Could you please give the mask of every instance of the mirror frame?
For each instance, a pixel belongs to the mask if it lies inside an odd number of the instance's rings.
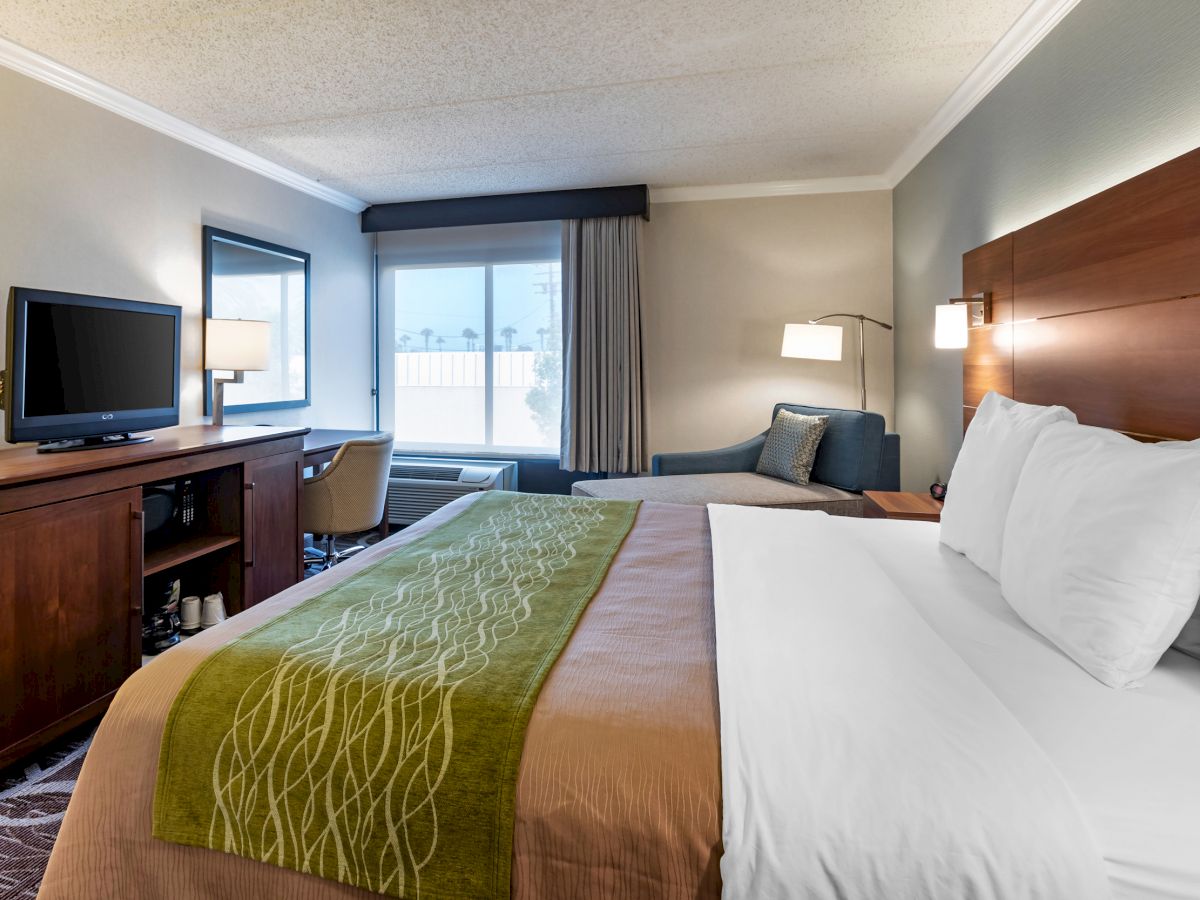
[[[304,265],[305,284],[304,290],[305,396],[301,399],[272,401],[263,403],[229,404],[225,405],[225,412],[231,414],[306,407],[311,406],[311,254],[211,226],[205,225],[202,229],[203,315],[205,322],[212,317],[212,299],[213,245],[216,240],[302,260]],[[213,388],[213,373],[204,369],[204,390],[203,415],[212,416]]]

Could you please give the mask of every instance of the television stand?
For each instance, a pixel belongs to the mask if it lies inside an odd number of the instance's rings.
[[[109,435],[41,442],[37,445],[37,453],[48,453],[67,452],[117,446],[147,443],[153,441],[153,435],[135,435],[131,433],[117,433]]]
[[[104,453],[37,454],[31,445],[0,451],[0,771],[102,713],[123,681],[141,667],[143,614],[160,606],[170,583],[179,578],[184,595],[223,594],[228,614],[234,615],[302,580],[303,570],[300,508],[305,427],[197,426],[158,429],[153,442],[115,447]],[[157,495],[163,483],[177,485],[186,480],[191,516],[174,515],[169,525],[146,533],[147,497]]]

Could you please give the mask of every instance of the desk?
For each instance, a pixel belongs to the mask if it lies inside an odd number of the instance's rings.
[[[321,466],[331,461],[339,448],[346,442],[350,440],[376,437],[383,432],[366,430],[313,429],[304,438],[304,463],[306,468]]]
[[[313,468],[314,474],[321,467],[330,462],[344,443],[350,440],[376,437],[383,432],[363,430],[313,429],[305,435],[303,451],[305,468]],[[387,537],[391,531],[386,505],[383,517],[377,528],[381,540]]]

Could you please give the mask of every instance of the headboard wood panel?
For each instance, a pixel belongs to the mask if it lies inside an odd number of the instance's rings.
[[[984,291],[992,294],[993,324],[969,330],[968,345],[963,356],[963,406],[973,411],[988,390],[996,390],[1011,396],[1013,385],[1012,329],[1013,313],[1013,236],[1009,234],[986,244],[965,255],[963,261],[963,296],[971,296]]]
[[[1083,423],[1108,427],[1144,438],[1194,439],[1200,436],[1200,153],[1198,149],[1028,226],[963,254],[963,296],[989,289],[993,295],[993,325],[971,330],[963,361],[964,429],[986,390],[995,390],[1025,402],[1068,405]]]
[[[1022,319],[1060,315],[1200,293],[1200,150],[1193,151],[1014,232],[1015,318]]]

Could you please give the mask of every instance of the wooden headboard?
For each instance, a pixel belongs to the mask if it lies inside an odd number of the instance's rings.
[[[991,388],[1023,402],[1065,405],[1075,412],[1082,423],[1113,428],[1144,439],[1194,439],[1200,437],[1200,150],[1196,150],[963,255],[963,297],[986,291],[993,295],[992,325],[971,329],[964,357],[964,429],[986,391]]]

